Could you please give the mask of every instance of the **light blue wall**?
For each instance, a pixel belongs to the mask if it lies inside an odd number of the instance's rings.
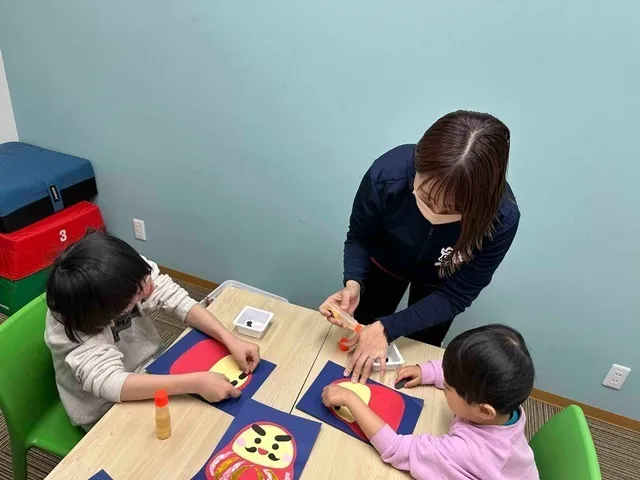
[[[492,1],[321,1],[220,2],[213,0],[90,0],[0,0],[0,39],[21,140],[92,158],[99,178],[100,200],[110,230],[132,241],[132,217],[145,219],[149,240],[135,246],[162,264],[217,281],[234,278],[283,294],[296,302],[313,306],[340,285],[342,244],[353,194],[364,171],[376,156],[398,143],[416,141],[430,123],[445,112],[459,108],[486,110],[499,116],[513,129],[511,179],[524,215],[516,242],[490,288],[455,326],[455,331],[485,321],[505,321],[520,329],[531,345],[539,371],[538,387],[640,420],[640,288],[639,165],[640,5],[630,0],[614,2],[538,0],[534,2]],[[635,369],[622,392],[607,390],[599,385],[613,361]]]

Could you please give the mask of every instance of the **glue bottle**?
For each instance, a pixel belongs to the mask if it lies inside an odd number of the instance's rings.
[[[357,333],[362,329],[362,325],[358,323],[355,319],[343,311],[334,304],[330,303],[327,305],[327,309],[330,311],[333,318],[341,322],[343,328],[347,328],[355,333]],[[338,345],[340,350],[347,352],[350,348],[345,344],[349,339],[345,337],[340,340]]]
[[[357,333],[362,329],[362,325],[358,323],[355,319],[348,314],[343,311],[338,307],[334,304],[330,303],[327,304],[327,308],[331,313],[334,318],[342,323],[342,327],[351,330],[356,333]]]
[[[158,390],[155,394],[154,402],[155,406],[155,414],[156,436],[160,439],[168,439],[171,435],[171,420],[168,403],[169,404],[168,394],[166,390]]]

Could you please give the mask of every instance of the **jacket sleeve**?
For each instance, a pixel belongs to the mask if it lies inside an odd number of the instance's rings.
[[[158,266],[153,262],[145,259],[152,268],[151,278],[154,284],[154,289],[150,296],[142,302],[142,307],[145,312],[162,310],[163,312],[173,314],[183,321],[190,310],[197,302],[189,296],[188,292],[173,281],[169,275],[164,274],[160,274]]]
[[[487,240],[481,251],[476,252],[473,259],[463,265],[436,291],[404,310],[380,319],[384,326],[390,342],[401,336],[406,336],[434,325],[450,321],[472,304],[479,294],[490,282],[494,273],[504,258],[512,243],[518,227],[519,217],[514,222],[498,231],[491,240]]]
[[[349,280],[358,281],[361,285],[366,277],[370,262],[370,248],[371,242],[380,227],[381,215],[381,206],[379,196],[369,170],[363,178],[356,194],[353,205],[346,240],[344,246],[344,284]]]
[[[410,472],[412,477],[434,479],[449,478],[448,473],[453,473],[462,470],[456,461],[459,457],[469,453],[469,448],[465,441],[459,437],[447,435],[440,437],[435,437],[429,434],[413,435],[400,435],[393,431],[390,425],[386,425],[371,439],[371,443],[381,455],[382,460],[398,469]]]
[[[81,342],[66,355],[65,361],[77,381],[81,384],[84,391],[89,392],[95,396],[113,402],[119,402],[123,384],[130,373],[125,371],[123,360],[123,353],[114,345],[106,340],[103,333],[86,338],[81,338]]]

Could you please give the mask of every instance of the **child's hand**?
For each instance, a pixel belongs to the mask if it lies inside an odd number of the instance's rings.
[[[354,392],[338,385],[329,385],[324,388],[322,394],[322,400],[324,405],[328,407],[346,406],[355,399],[359,398]]]
[[[252,373],[257,366],[260,360],[260,355],[259,346],[253,343],[249,342],[233,337],[226,346],[242,371],[246,374]]]
[[[404,379],[409,379],[405,385],[406,388],[412,388],[421,385],[422,381],[422,372],[420,367],[416,365],[406,366],[399,370],[395,382],[396,384],[400,381]]]
[[[230,398],[236,398],[240,396],[241,392],[233,386],[225,376],[218,373],[208,371],[206,372],[198,372],[193,374],[195,377],[195,392],[209,402],[218,402]]]

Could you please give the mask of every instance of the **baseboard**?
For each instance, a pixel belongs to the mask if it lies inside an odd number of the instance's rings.
[[[620,415],[595,407],[588,405],[551,393],[540,390],[534,388],[530,396],[535,399],[541,401],[564,408],[570,405],[577,405],[583,410],[586,416],[599,420],[627,429],[640,433],[640,421]]]
[[[175,279],[179,279],[209,290],[212,291],[220,285],[214,282],[197,277],[186,273],[163,266],[159,265],[160,272],[170,276]]]

